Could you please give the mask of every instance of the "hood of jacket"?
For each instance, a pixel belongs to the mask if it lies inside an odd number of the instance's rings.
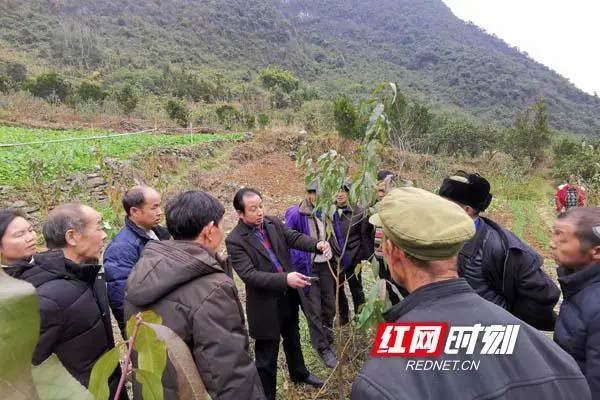
[[[134,267],[128,279],[126,294],[126,299],[136,306],[143,307],[154,303],[179,287],[199,277],[215,273],[226,273],[225,262],[216,254],[202,245],[188,241],[150,241],[146,246],[139,261]]]
[[[299,205],[299,210],[300,214],[304,216],[308,216],[312,215],[314,208],[314,207],[310,201],[306,198],[302,200],[302,201]]]
[[[64,257],[62,250],[52,250],[34,255],[33,259],[33,263],[29,264],[22,263],[14,266],[15,269],[10,274],[15,277],[21,279],[26,280],[36,287],[38,287],[50,281],[64,279],[81,281],[90,284],[94,283],[101,268],[99,264],[78,264]]]
[[[558,278],[565,300],[575,295],[587,287],[595,284],[600,283],[600,263],[580,270],[575,270],[564,267],[558,267]]]

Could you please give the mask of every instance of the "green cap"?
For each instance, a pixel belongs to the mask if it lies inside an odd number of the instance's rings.
[[[460,206],[435,194],[422,189],[411,187],[404,187],[391,190],[378,204],[378,213],[370,217],[369,222],[374,225],[383,228],[385,236],[409,255],[422,260],[442,260],[451,258],[457,255],[463,247],[464,243],[473,237],[475,233],[474,222]]]

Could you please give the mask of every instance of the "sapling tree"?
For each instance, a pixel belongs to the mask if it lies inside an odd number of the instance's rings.
[[[352,211],[351,221],[359,205],[363,211],[359,219],[362,224],[374,211],[373,207],[376,200],[377,166],[378,153],[386,143],[390,129],[389,121],[384,111],[384,104],[394,104],[397,92],[395,84],[380,84],[374,91],[368,103],[372,110],[369,123],[360,145],[358,165],[355,173],[350,174],[350,161],[334,150],[330,150],[315,159],[311,158],[306,148],[300,149],[297,166],[305,170],[305,183],[308,184],[316,180],[318,184],[317,198],[314,212],[320,214],[325,226],[327,238],[337,240],[333,222],[336,209],[333,199],[348,178],[352,178],[347,203]],[[365,304],[361,307],[356,323],[360,328],[371,329],[383,320],[382,313],[389,304],[385,281],[377,278],[379,265],[371,254],[367,259],[355,267],[355,274],[359,274],[363,266],[370,265],[376,279]],[[345,244],[340,256],[336,258],[333,264],[328,263],[336,284],[336,337],[339,362],[334,372],[339,390],[339,398],[343,400],[343,373],[346,344],[342,342],[342,332],[340,320],[339,297],[343,286],[340,277],[343,268],[342,261],[347,248]],[[348,236],[342,243],[348,243]],[[331,383],[329,378],[325,385]]]

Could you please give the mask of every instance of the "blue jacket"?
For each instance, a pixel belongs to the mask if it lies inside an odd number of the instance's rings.
[[[122,330],[125,324],[123,310],[123,304],[127,279],[132,269],[139,259],[142,252],[147,242],[151,240],[145,232],[126,217],[124,228],[117,234],[104,253],[103,263],[106,279],[110,306],[117,321]],[[161,240],[168,240],[170,236],[167,230],[160,226],[158,226],[153,229],[157,236]]]
[[[600,264],[582,270],[574,271],[559,267],[559,281],[563,294],[564,299],[561,305],[554,333],[554,340],[568,353],[575,359],[588,382],[594,400],[600,399]]]
[[[300,233],[310,236],[309,218],[312,218],[312,211],[308,205],[306,200],[298,205],[293,206],[287,209],[285,213],[285,226]],[[311,274],[312,258],[312,253],[290,248],[289,251],[291,262],[295,270],[296,271],[305,275],[310,276]]]

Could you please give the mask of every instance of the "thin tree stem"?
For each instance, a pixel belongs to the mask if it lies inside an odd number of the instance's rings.
[[[131,363],[131,356],[134,345],[137,335],[140,324],[143,322],[140,312],[136,316],[136,321],[132,335],[128,342],[128,350],[127,355],[125,361],[125,367],[122,372],[116,394],[115,395],[114,400],[119,400],[120,394],[124,387],[125,381],[127,376],[131,371],[130,367]]]

